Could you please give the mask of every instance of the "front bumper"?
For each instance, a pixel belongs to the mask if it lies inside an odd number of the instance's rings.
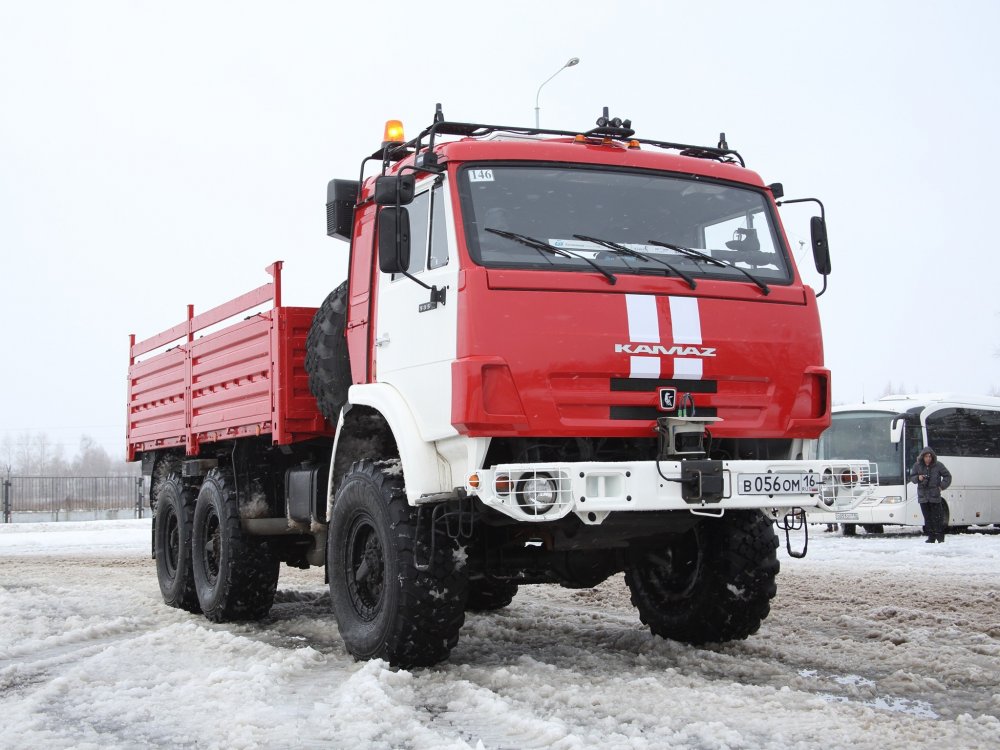
[[[850,510],[872,495],[878,486],[877,467],[866,461],[786,461],[661,461],[506,464],[476,471],[466,478],[466,494],[515,519],[527,522],[549,522],[574,513],[587,525],[599,525],[610,513],[675,510],[717,516],[730,509],[762,509],[777,518],[783,508]]]

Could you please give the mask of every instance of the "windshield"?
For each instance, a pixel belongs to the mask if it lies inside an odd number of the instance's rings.
[[[627,172],[600,168],[521,164],[478,165],[462,168],[459,181],[463,215],[470,253],[475,262],[490,267],[524,268],[593,271],[591,260],[613,274],[643,274],[750,281],[748,274],[769,284],[790,283],[791,275],[786,251],[776,232],[770,206],[761,191],[707,180],[642,172]],[[558,255],[530,245],[532,241],[568,251]],[[708,258],[683,252],[686,247],[698,251]]]
[[[899,415],[892,413],[842,412],[833,414],[831,425],[820,437],[818,450],[820,459],[830,459],[837,460],[848,459],[869,460],[877,465],[880,485],[904,484],[902,446],[891,442],[890,435],[892,420]]]

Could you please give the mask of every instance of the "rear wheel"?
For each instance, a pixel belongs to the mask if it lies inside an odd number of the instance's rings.
[[[776,554],[778,542],[770,521],[757,511],[728,512],[723,518],[704,521],[663,547],[630,552],[625,578],[641,620],[655,635],[692,644],[743,639],[756,632],[769,613],[770,603],[776,592],[775,578],[780,567]]]
[[[158,496],[168,479],[173,475],[181,473],[182,457],[176,454],[168,453],[159,453],[156,458],[150,480],[150,507],[155,520],[156,514],[156,504]]]
[[[278,581],[280,561],[267,540],[245,534],[242,529],[236,488],[231,473],[213,468],[207,475],[198,494],[193,521],[192,548],[192,565],[198,600],[206,617],[215,622],[238,620],[256,620],[265,617],[272,606]]]
[[[154,547],[158,582],[164,602],[170,606],[193,612],[200,611],[193,575],[191,550],[192,526],[196,499],[194,493],[184,487],[179,476],[174,473],[161,481],[159,492],[155,502]]]
[[[429,666],[445,659],[456,644],[463,621],[466,578],[456,559],[456,544],[442,531],[438,531],[432,556],[430,524],[417,524],[417,512],[406,501],[401,477],[387,475],[368,461],[356,462],[345,476],[336,497],[329,526],[328,571],[332,606],[347,650],[357,659],[381,658],[399,667]]]

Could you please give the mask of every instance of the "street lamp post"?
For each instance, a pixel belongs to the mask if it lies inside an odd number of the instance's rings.
[[[540,121],[539,114],[540,110],[539,103],[539,99],[541,88],[550,81],[564,69],[577,65],[579,62],[579,57],[572,57],[551,76],[540,85],[536,94],[535,113],[535,120],[536,130],[540,127]]]

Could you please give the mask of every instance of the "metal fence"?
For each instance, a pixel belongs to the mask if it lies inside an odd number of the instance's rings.
[[[29,514],[45,515],[53,520],[68,520],[88,515],[92,516],[129,513],[138,518],[143,516],[143,479],[139,477],[48,477],[8,476],[2,480],[3,522],[9,523]]]

